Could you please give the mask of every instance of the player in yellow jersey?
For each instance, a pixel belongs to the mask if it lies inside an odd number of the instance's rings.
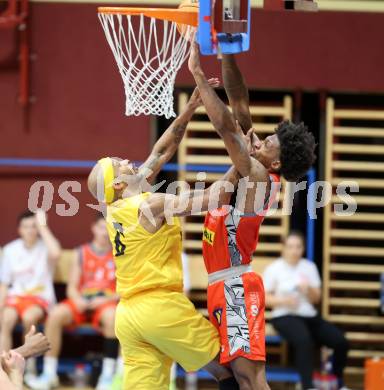
[[[182,291],[181,232],[178,216],[190,214],[196,202],[201,204],[201,210],[207,210],[210,203],[210,194],[216,194],[219,205],[228,204],[231,194],[226,192],[219,181],[209,189],[186,196],[144,192],[141,185],[143,179],[151,180],[175,152],[184,134],[187,125],[197,107],[201,104],[200,95],[196,88],[185,109],[156,143],[151,154],[144,164],[137,170],[129,160],[122,161],[116,158],[102,158],[93,168],[88,179],[89,190],[97,198],[107,204],[107,218],[109,234],[113,245],[116,265],[117,291],[121,298],[116,314],[116,334],[121,344],[124,363],[124,390],[169,390],[171,361],[177,361],[186,371],[195,371],[201,368],[208,370],[218,381],[220,389],[238,389],[237,383],[228,369],[219,365],[217,358],[220,348],[219,338],[216,329],[198,312]],[[223,179],[235,184],[238,178],[235,170],[231,169]],[[212,208],[216,208],[218,203],[212,202]]]

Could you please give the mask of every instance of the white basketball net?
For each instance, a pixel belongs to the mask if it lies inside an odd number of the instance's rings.
[[[173,108],[173,92],[175,80],[178,71],[190,53],[190,41],[196,28],[183,25],[183,36],[178,32],[176,23],[152,18],[148,18],[143,15],[98,14],[107,39],[115,58],[124,83],[126,99],[126,115],[164,115],[167,119],[176,115]],[[138,18],[139,28],[132,25],[132,18]],[[163,28],[159,29],[161,23]]]

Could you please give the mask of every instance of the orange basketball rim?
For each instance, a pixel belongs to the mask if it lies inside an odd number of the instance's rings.
[[[175,79],[178,71],[189,55],[191,46],[198,24],[198,7],[182,3],[179,9],[159,8],[113,7],[98,7],[98,16],[104,30],[107,41],[113,53],[123,81],[126,98],[125,115],[163,115],[167,118],[174,117],[173,94]]]
[[[170,21],[179,24],[184,24],[196,27],[198,26],[198,12],[188,11],[181,9],[158,8],[122,7],[98,7],[98,13],[108,14],[133,15],[143,15],[148,17],[153,18]]]

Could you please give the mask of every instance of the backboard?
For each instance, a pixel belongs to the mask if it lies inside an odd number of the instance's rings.
[[[250,33],[251,15],[250,0],[200,0],[199,5],[199,22],[197,39],[200,46],[200,50],[203,55],[224,54],[233,54],[249,50],[250,44]]]

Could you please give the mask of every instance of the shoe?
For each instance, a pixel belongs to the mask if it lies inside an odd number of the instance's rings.
[[[114,378],[113,376],[109,377],[110,376],[100,376],[97,383],[96,390],[111,390]]]
[[[25,378],[25,381],[28,387],[29,387],[33,390],[50,390],[59,386],[59,379],[57,375],[51,377],[47,375],[43,374],[39,375],[41,376],[35,377]]]

